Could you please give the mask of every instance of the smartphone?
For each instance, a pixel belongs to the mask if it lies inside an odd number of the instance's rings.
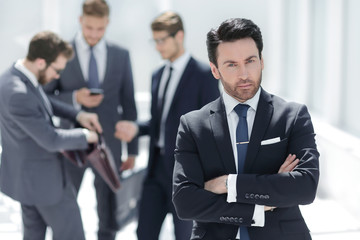
[[[89,89],[90,91],[90,95],[96,95],[103,94],[103,89],[93,88]]]

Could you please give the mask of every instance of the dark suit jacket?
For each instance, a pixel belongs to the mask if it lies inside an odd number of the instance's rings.
[[[309,113],[304,105],[287,102],[262,90],[260,97],[248,148],[244,172],[237,177],[237,203],[226,203],[226,194],[218,195],[204,190],[204,182],[219,176],[230,174],[236,174],[236,170],[224,104],[222,97],[207,105],[200,110],[189,113],[182,117],[177,138],[175,160],[173,201],[180,218],[195,220],[193,231],[191,239],[235,239],[239,226],[248,226],[250,238],[256,240],[269,239],[284,240],[311,239],[309,231],[301,214],[298,205],[303,204],[309,204],[315,199],[319,175],[319,154],[316,148],[314,131]],[[273,211],[265,212],[265,227],[251,227],[254,204],[278,207]],[[276,174],[289,153],[296,155],[300,162],[294,171],[288,173]],[[261,141],[278,137],[282,140],[273,144],[261,145]]]
[[[62,199],[64,191],[65,178],[65,173],[63,167],[63,157],[59,152],[63,150],[86,149],[88,145],[84,134],[81,129],[72,129],[70,130],[58,129],[53,126],[50,113],[46,109],[43,99],[38,91],[26,76],[13,66],[0,77],[0,121],[2,145],[3,149],[0,168],[0,185],[1,191],[10,197],[24,204],[31,205],[51,205],[56,203]],[[74,120],[78,112],[70,106],[58,101],[50,101],[54,115]]]
[[[115,127],[117,121],[122,120],[128,120],[135,121],[137,117],[136,104],[135,106],[133,80],[129,55],[128,51],[120,47],[107,42],[107,52],[106,71],[104,79],[101,86],[104,92],[104,99],[98,107],[90,109],[82,108],[89,112],[94,112],[98,114],[100,123],[102,125],[104,137],[107,145],[111,150],[118,167],[121,163],[121,141],[114,137]],[[84,79],[78,58],[76,54],[76,47],[74,43],[75,57],[67,63],[66,67],[62,74],[60,79],[54,81],[44,87],[44,89],[50,97],[59,99],[73,105],[73,91],[87,86],[87,82]],[[138,151],[138,142],[137,139],[128,144],[128,153],[137,155]],[[62,118],[61,127],[66,128],[70,128],[70,123]]]
[[[171,177],[174,164],[174,154],[176,135],[181,115],[193,110],[199,109],[206,104],[215,99],[219,96],[218,80],[214,79],[208,65],[203,64],[191,57],[181,77],[170,107],[165,125],[165,157],[167,165],[167,173]],[[139,124],[139,135],[150,135],[150,144],[148,168],[148,172],[151,177],[153,172],[154,162],[154,151],[156,144],[155,140],[156,132],[158,131],[159,113],[157,108],[158,102],[158,93],[161,77],[165,67],[163,66],[152,74],[152,84],[151,89],[152,93],[151,112],[151,118],[149,121]]]

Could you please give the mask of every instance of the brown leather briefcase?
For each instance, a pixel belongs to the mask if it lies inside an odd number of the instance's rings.
[[[93,150],[88,154],[86,159],[89,161],[99,174],[112,190],[112,191],[116,192],[120,187],[119,175],[111,152],[107,146],[105,144],[103,137],[99,137],[99,143],[95,145]]]
[[[99,135],[99,142],[96,144],[89,144],[88,150],[79,150],[65,151],[63,152],[64,156],[70,160],[74,164],[79,167],[84,167],[82,166],[86,165],[88,161],[98,173],[112,190],[112,191],[116,192],[120,187],[119,175],[111,152],[106,145],[103,136]]]

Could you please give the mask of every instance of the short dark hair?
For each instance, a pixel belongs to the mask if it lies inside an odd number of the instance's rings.
[[[259,27],[250,20],[242,18],[234,18],[223,21],[220,26],[216,29],[212,29],[208,32],[207,37],[207,48],[209,61],[217,66],[217,49],[218,45],[222,42],[232,42],[237,40],[246,38],[250,37],[254,40],[258,49],[260,59],[262,58],[261,53],[263,49],[263,44],[262,35]]]
[[[183,23],[181,18],[177,13],[170,11],[166,11],[155,18],[151,24],[151,27],[152,31],[166,31],[170,34],[175,35],[179,30],[184,31]]]
[[[47,65],[49,65],[55,61],[59,55],[62,55],[68,59],[72,58],[73,54],[73,49],[71,45],[67,42],[63,40],[56,34],[52,32],[48,31],[44,31],[36,34],[31,40],[29,46],[28,53],[26,58],[30,61],[34,61],[38,58],[41,58],[45,60]]]
[[[83,15],[85,15],[97,17],[108,17],[110,12],[109,6],[105,0],[85,0],[82,7],[83,13]]]

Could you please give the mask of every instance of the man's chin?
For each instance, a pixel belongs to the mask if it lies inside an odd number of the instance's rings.
[[[89,46],[94,46],[100,41],[98,40],[89,40],[91,41],[88,40],[87,42]]]
[[[39,78],[41,79],[38,79],[39,84],[43,86],[52,81],[50,79],[49,81],[43,78]]]

